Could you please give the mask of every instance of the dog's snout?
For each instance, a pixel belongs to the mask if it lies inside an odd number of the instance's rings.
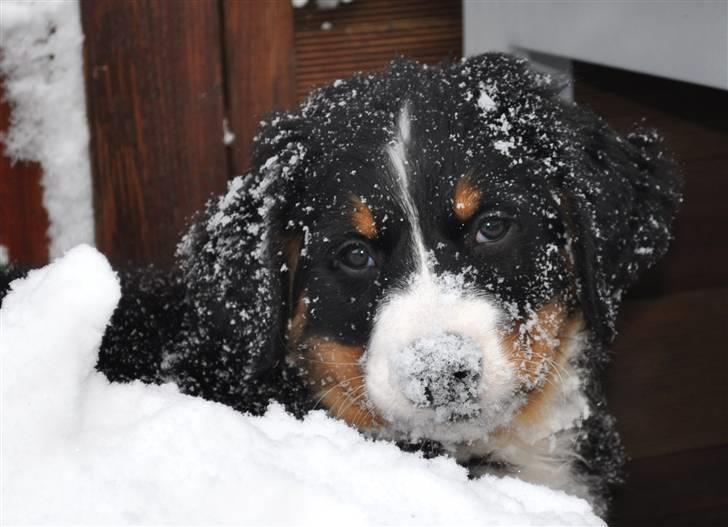
[[[473,403],[478,399],[482,365],[482,354],[476,343],[471,338],[458,333],[441,332],[417,339],[401,350],[391,360],[392,369],[399,387],[407,399],[415,406],[421,408],[431,408],[441,413],[449,413],[448,418],[465,417],[473,416],[477,409]]]

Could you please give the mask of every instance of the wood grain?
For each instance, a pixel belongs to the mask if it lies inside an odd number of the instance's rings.
[[[667,455],[650,457],[629,462],[627,468],[629,476],[626,486],[618,491],[612,509],[612,517],[608,523],[611,527],[632,526],[653,526],[666,527],[692,525],[711,526],[728,525],[728,480],[725,476],[728,471],[728,445],[706,449],[692,450]]]
[[[216,0],[175,1],[171,0],[140,0],[133,2],[110,0],[82,0],[81,7],[85,44],[88,112],[91,132],[91,150],[97,244],[115,265],[144,264],[170,265],[177,241],[190,216],[201,207],[209,196],[224,190],[228,172],[223,136],[224,114],[219,6]]]
[[[403,55],[425,63],[436,63],[448,58],[458,58],[462,51],[462,6],[459,0],[368,0],[344,5],[334,10],[318,10],[313,4],[295,11],[296,94],[299,100],[303,100],[311,89],[351,75],[360,71],[378,71],[384,69],[395,56]]]
[[[0,244],[6,247],[11,261],[20,265],[35,267],[48,263],[48,239],[47,234],[49,222],[43,203],[43,193],[41,184],[42,170],[40,164],[28,162],[12,162],[5,154],[4,148],[0,147],[0,221]],[[8,130],[10,121],[10,107],[4,99],[0,80],[0,134]]]
[[[261,120],[273,110],[290,109],[296,104],[293,56],[293,9],[289,0],[271,0],[262,2],[231,0],[222,0],[228,117],[230,126],[236,137],[231,145],[231,165],[233,174],[242,174],[248,170],[252,156],[252,141]]]
[[[614,363],[608,372],[607,384],[609,404],[618,421],[618,426],[629,454],[636,459],[728,444],[728,327],[726,316],[728,312],[728,288],[683,293],[652,300],[630,301],[624,307],[614,348]]]

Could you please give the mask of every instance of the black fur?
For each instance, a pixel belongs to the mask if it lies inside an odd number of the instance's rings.
[[[588,389],[592,412],[580,439],[583,472],[592,474],[596,493],[604,494],[608,485],[618,480],[622,452],[612,419],[606,412],[597,374],[606,359],[621,293],[668,249],[671,223],[680,202],[680,179],[673,164],[663,155],[659,138],[649,130],[621,138],[592,113],[557,98],[561,86],[529,69],[523,61],[499,54],[489,54],[431,69],[400,59],[384,74],[357,76],[317,91],[296,112],[275,114],[260,127],[251,174],[232,183],[228,195],[213,199],[196,219],[179,247],[177,268],[169,274],[152,271],[122,275],[123,297],[103,340],[98,366],[111,380],[176,381],[183,391],[259,414],[271,399],[280,400],[299,416],[313,407],[315,401],[300,371],[287,361],[286,329],[297,299],[304,292],[313,303],[305,332],[323,335],[347,345],[366,345],[378,301],[413,267],[405,247],[406,221],[392,190],[383,148],[395,133],[397,116],[405,103],[411,107],[413,195],[423,214],[426,240],[443,272],[473,268],[472,282],[512,310],[514,319],[555,297],[584,314],[591,340],[581,365],[595,374]],[[496,249],[471,246],[471,225],[460,225],[452,215],[450,196],[454,183],[468,173],[489,198],[488,207],[501,209],[518,218],[517,229]],[[382,232],[376,241],[361,239],[379,263],[375,275],[349,276],[334,265],[340,249],[351,237],[345,206],[351,194],[369,197]],[[297,269],[288,269],[285,246],[296,239],[304,245]],[[485,87],[498,93],[498,107],[487,112],[475,102]]]

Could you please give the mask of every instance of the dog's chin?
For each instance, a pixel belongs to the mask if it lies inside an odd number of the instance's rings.
[[[384,418],[376,430],[371,431],[375,436],[388,439],[413,441],[426,440],[436,441],[446,446],[486,441],[492,433],[507,426],[511,421],[519,406],[517,396],[503,401],[480,401],[465,409],[449,408],[442,409],[418,408],[410,404],[405,406],[380,408],[374,403],[375,412]]]

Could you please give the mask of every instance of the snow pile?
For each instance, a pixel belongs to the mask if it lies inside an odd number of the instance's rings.
[[[78,1],[39,2],[4,0],[0,3],[0,76],[3,80],[4,96],[11,106],[10,130],[1,140],[5,145],[6,154],[13,160],[40,162],[43,172],[43,201],[49,217],[50,257],[55,257],[79,243],[94,243],[94,230],[90,168],[88,149],[89,135],[86,117],[83,65],[83,37]]]
[[[0,358],[2,362],[2,523],[131,523],[366,524],[553,524],[603,525],[583,500],[510,478],[468,480],[465,469],[446,458],[427,460],[401,451],[390,443],[369,441],[349,427],[316,411],[299,422],[273,404],[264,417],[244,416],[224,406],[180,394],[174,385],[112,384],[93,369],[104,328],[120,296],[118,281],[104,258],[92,248],[83,245],[67,253],[65,257],[15,283],[0,312]]]

